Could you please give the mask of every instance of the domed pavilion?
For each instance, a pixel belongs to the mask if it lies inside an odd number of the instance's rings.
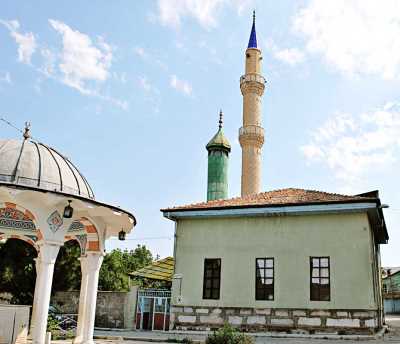
[[[118,207],[97,201],[87,180],[71,160],[49,146],[32,140],[27,126],[22,140],[0,140],[0,239],[16,238],[27,242],[37,250],[36,267],[37,274],[34,297],[31,325],[32,340],[34,344],[44,344],[54,267],[60,247],[67,241],[76,240],[79,244],[81,251],[80,259],[82,274],[77,331],[74,343],[93,343],[93,337],[97,291],[99,273],[105,250],[105,242],[109,237],[123,236],[131,231],[136,223],[135,217],[129,212]]]

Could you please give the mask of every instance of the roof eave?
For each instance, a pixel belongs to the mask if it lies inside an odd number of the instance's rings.
[[[185,218],[200,218],[223,217],[244,217],[267,216],[301,215],[336,213],[357,212],[366,212],[376,208],[376,202],[369,202],[345,203],[316,204],[303,204],[276,206],[250,207],[215,209],[188,210],[182,211],[163,211],[165,217],[174,221]]]
[[[298,203],[292,203],[270,204],[259,204],[237,205],[221,206],[199,207],[194,207],[196,206],[190,208],[186,207],[166,208],[160,209],[161,212],[170,212],[195,211],[212,210],[235,209],[257,208],[280,207],[300,206],[315,205],[337,204],[360,203],[365,203],[376,202],[376,198],[366,198],[361,200],[352,200],[330,201],[321,201]]]
[[[82,196],[65,193],[58,191],[47,190],[35,187],[9,183],[4,182],[0,182],[0,186],[5,186],[11,188],[35,191],[43,193],[48,193],[60,195],[69,198],[76,199],[93,204],[99,206],[103,206],[111,209],[115,211],[124,213],[130,217],[133,221],[133,226],[136,226],[137,222],[134,215],[128,211],[119,207],[115,206]]]

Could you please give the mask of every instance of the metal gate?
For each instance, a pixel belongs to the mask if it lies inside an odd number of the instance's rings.
[[[138,292],[138,297],[136,317],[136,328],[142,330],[159,330],[166,331],[169,329],[170,307],[171,290],[145,289],[140,289]]]

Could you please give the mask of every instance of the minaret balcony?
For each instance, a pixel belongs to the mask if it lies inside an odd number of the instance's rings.
[[[247,73],[249,74],[242,75],[240,78],[240,85],[247,82],[255,82],[265,85],[266,81],[266,80],[262,75],[255,73]]]
[[[251,144],[260,147],[263,145],[264,141],[264,128],[261,127],[256,125],[246,125],[248,126],[241,127],[239,130],[239,140],[241,144],[242,145]]]
[[[240,88],[243,95],[247,94],[248,93],[256,93],[260,96],[262,96],[264,91],[265,87],[266,80],[262,75],[254,73],[250,73],[242,76],[241,75],[240,82]]]

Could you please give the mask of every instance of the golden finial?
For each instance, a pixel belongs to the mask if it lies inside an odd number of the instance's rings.
[[[223,113],[221,108],[219,115],[219,129],[222,129],[223,121]]]

